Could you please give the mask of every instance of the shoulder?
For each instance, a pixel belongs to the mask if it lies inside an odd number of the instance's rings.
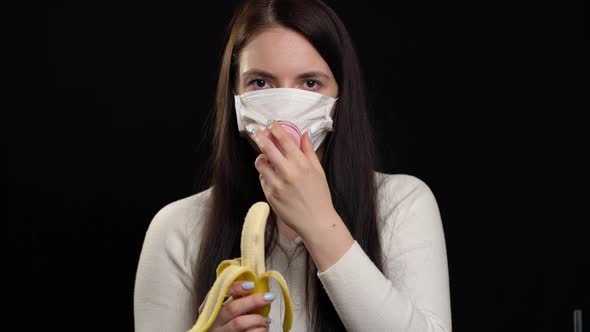
[[[193,236],[199,233],[205,217],[209,204],[212,188],[207,189],[192,195],[169,203],[164,206],[155,214],[150,223],[146,233],[143,246],[145,251],[146,248],[152,248],[176,257],[183,257],[185,261],[190,261],[190,257],[186,257],[187,253],[195,252]]]
[[[195,221],[193,217],[197,217],[208,208],[209,199],[213,188],[208,188],[208,189],[184,198],[168,203],[159,210],[154,217],[152,223],[163,224],[170,227],[186,226],[185,224]]]
[[[418,199],[422,199],[426,198],[430,199],[434,199],[434,194],[428,185],[420,179],[414,176],[406,174],[390,174],[378,172],[375,172],[375,178],[378,191],[378,198],[381,203],[388,205],[397,205],[401,203],[410,203]]]
[[[433,192],[427,184],[422,180],[414,176],[406,174],[390,174],[375,172],[378,195],[378,204],[380,221],[386,232],[392,231],[401,225],[409,223],[416,225],[426,223],[440,223],[440,216],[437,202]]]
[[[148,231],[167,230],[177,230],[182,231],[197,226],[201,223],[201,217],[208,207],[209,199],[211,194],[212,188],[208,189],[192,195],[169,203],[164,206],[156,213],[151,222]]]

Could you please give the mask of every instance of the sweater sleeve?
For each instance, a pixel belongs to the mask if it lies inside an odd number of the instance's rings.
[[[190,220],[189,210],[186,206],[189,202],[185,199],[170,204],[161,209],[152,220],[146,233],[137,268],[134,293],[134,320],[136,332],[186,331],[191,328],[196,319],[196,306],[194,297],[190,258],[187,253],[187,234],[191,233],[187,221]]]
[[[403,194],[403,199],[397,203],[385,201],[380,204],[385,207],[385,225],[382,233],[382,243],[384,258],[384,274],[377,268],[355,240],[352,246],[336,263],[326,270],[317,274],[320,280],[348,332],[361,331],[451,331],[451,317],[448,272],[444,234],[436,200],[427,185],[413,177],[406,176],[406,180],[415,183],[409,193]],[[396,186],[388,185],[385,189],[388,193],[384,198],[398,196]]]

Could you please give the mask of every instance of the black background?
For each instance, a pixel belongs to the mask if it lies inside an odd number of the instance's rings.
[[[434,191],[442,212],[449,260],[453,322],[455,331],[573,331],[572,311],[577,308],[589,315],[588,259],[585,169],[578,160],[588,153],[583,139],[585,123],[577,113],[588,90],[583,62],[587,55],[582,2],[463,1],[361,2],[328,1],[346,24],[355,42],[364,69],[371,102],[371,116],[384,162],[381,172],[413,174],[424,180]],[[200,2],[108,2],[64,1],[30,10],[31,25],[21,25],[27,37],[16,40],[20,47],[33,49],[22,54],[13,86],[17,98],[7,103],[9,119],[21,125],[3,145],[11,153],[9,181],[14,191],[8,200],[8,220],[24,220],[32,232],[15,249],[30,258],[14,259],[21,268],[13,277],[27,281],[29,286],[14,286],[15,294],[28,294],[15,305],[34,309],[27,321],[53,330],[126,331],[133,330],[133,283],[144,234],[153,215],[166,204],[205,189],[202,174],[211,139],[204,134],[205,124],[211,110],[224,35],[235,1]]]

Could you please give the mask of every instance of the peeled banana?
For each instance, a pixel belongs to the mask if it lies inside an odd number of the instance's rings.
[[[257,202],[249,208],[243,225],[241,237],[241,257],[235,259],[222,261],[218,266],[216,273],[216,280],[208,295],[202,311],[196,323],[189,332],[200,332],[207,331],[216,319],[228,291],[234,281],[253,281],[255,286],[251,294],[269,292],[269,278],[276,280],[282,289],[285,305],[283,331],[289,331],[292,326],[293,314],[291,297],[284,278],[278,271],[266,271],[264,245],[266,221],[271,210],[267,202]],[[269,304],[257,312],[267,318],[270,310]]]

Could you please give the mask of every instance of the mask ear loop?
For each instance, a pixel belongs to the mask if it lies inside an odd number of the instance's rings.
[[[325,129],[331,132],[336,130],[333,127],[333,121],[331,117],[332,116],[329,116],[330,111],[328,108],[327,112],[330,120],[325,120],[320,123],[317,124],[310,127],[308,131],[310,136],[310,137],[315,133],[323,129]]]
[[[334,116],[336,112],[337,102],[337,100],[340,98],[335,98],[336,100],[332,106],[328,109],[327,110],[327,118],[330,120],[324,120],[323,124],[324,126],[324,128],[329,126],[328,125],[329,123],[330,127],[328,130],[329,131],[335,131],[335,128],[333,127],[334,121]]]

